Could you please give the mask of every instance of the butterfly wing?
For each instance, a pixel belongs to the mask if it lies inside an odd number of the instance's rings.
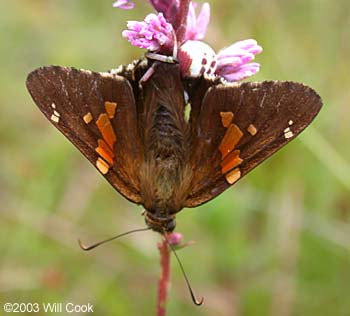
[[[63,67],[50,66],[35,70],[27,77],[27,87],[35,102],[46,117],[54,125],[74,144],[119,192],[133,202],[140,203],[139,183],[136,171],[140,164],[142,157],[139,134],[137,130],[137,119],[135,102],[132,89],[128,81],[123,77],[107,73],[99,73]]]
[[[192,127],[192,145],[194,149],[191,160],[195,171],[191,189],[186,202],[186,207],[193,207],[201,204],[215,197],[240,179],[255,167],[283,146],[293,139],[309,125],[321,108],[322,102],[319,96],[310,88],[298,83],[275,81],[271,82],[232,84],[219,84],[208,89],[200,106],[195,104],[195,113],[197,117],[191,121],[196,125]]]

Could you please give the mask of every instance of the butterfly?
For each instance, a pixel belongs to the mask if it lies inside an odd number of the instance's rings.
[[[143,205],[145,220],[148,227],[163,234],[174,231],[176,214],[185,207],[196,207],[214,198],[241,179],[259,164],[293,139],[309,125],[322,107],[321,99],[314,90],[300,83],[275,81],[235,83],[224,82],[219,78],[182,78],[179,64],[156,61],[145,58],[126,66],[104,73],[54,66],[40,68],[30,73],[27,79],[27,87],[33,99],[46,118],[66,136],[86,157],[120,194],[132,202]],[[144,79],[152,66],[152,75]]]

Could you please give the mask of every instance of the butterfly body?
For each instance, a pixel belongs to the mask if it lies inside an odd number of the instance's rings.
[[[175,222],[174,215],[184,207],[187,193],[192,177],[192,171],[189,167],[190,141],[190,132],[188,123],[185,119],[185,110],[184,89],[181,79],[179,65],[175,64],[159,63],[154,64],[155,69],[154,74],[142,84],[141,91],[142,100],[140,102],[141,114],[139,122],[140,126],[140,136],[142,140],[144,157],[140,167],[139,180],[142,203],[146,210],[146,222],[158,231],[167,231],[175,229]]]
[[[195,207],[210,200],[238,181],[256,166],[295,137],[310,123],[320,110],[322,103],[318,95],[310,88],[298,83],[276,81],[249,83],[226,83],[217,78],[183,78],[178,64],[155,61],[145,59],[107,74],[54,66],[37,69],[28,76],[27,86],[35,102],[44,114],[89,160],[117,191],[131,201],[144,206],[146,224],[154,230],[162,233],[172,231],[175,227],[175,214],[185,207]],[[191,109],[189,119],[184,115],[187,103]],[[143,80],[151,69],[152,74]]]

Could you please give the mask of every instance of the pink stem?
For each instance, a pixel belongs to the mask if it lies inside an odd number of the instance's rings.
[[[166,316],[166,306],[169,287],[170,269],[170,251],[166,240],[163,237],[163,241],[161,244],[157,244],[160,252],[160,256],[161,272],[158,284],[158,293],[157,312],[157,316]]]

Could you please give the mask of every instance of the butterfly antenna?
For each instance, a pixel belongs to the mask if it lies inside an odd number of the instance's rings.
[[[176,252],[174,247],[169,241],[165,233],[163,235],[167,243],[174,255],[179,265],[186,283],[192,300],[195,305],[199,306],[203,304],[204,300],[204,299],[202,296],[201,299],[199,300],[198,301],[191,286],[188,278],[185,271],[183,266]]]
[[[137,229],[126,232],[113,237],[107,239],[96,243],[89,246],[85,246],[79,238],[78,241],[78,242],[81,249],[85,251],[89,251],[93,249],[106,243],[116,239],[133,233],[146,231],[151,229],[150,227],[146,227],[148,228]]]

